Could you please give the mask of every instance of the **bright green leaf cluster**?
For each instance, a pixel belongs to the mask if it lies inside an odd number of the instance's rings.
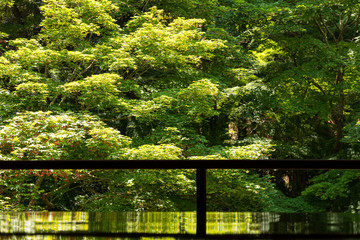
[[[91,116],[87,115],[78,115],[70,113],[66,113],[54,115],[50,112],[25,112],[8,121],[8,124],[2,127],[0,131],[0,151],[3,156],[16,160],[24,160],[69,159],[106,159],[112,153],[128,146],[131,142],[130,138],[120,135],[119,131],[110,128],[106,128],[102,122]]]

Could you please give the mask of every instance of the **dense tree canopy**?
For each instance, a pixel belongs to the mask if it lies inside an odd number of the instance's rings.
[[[91,159],[255,159],[281,158],[286,159],[360,159],[359,109],[359,36],[360,6],[358,1],[312,0],[279,1],[267,0],[62,0],[3,0],[0,6],[0,156],[2,160]],[[1,171],[1,210],[16,209],[146,210],[194,210],[194,186],[195,176],[193,171],[50,171]],[[209,207],[214,210],[285,211],[355,211],[359,199],[346,200],[350,196],[357,196],[359,175],[354,171],[255,171],[226,170],[209,172]],[[15,190],[16,198],[8,198]]]

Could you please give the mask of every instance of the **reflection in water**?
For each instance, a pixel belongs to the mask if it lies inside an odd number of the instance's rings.
[[[185,233],[196,234],[196,212],[122,212],[118,213],[112,212],[17,212],[0,213],[0,229],[1,233],[27,233],[31,234],[42,233],[69,232],[83,232],[92,233],[96,232],[127,233]],[[292,233],[312,234],[323,233],[347,233],[360,234],[360,214],[349,214],[334,213],[312,214],[261,213],[245,212],[207,212],[207,234],[249,234]],[[0,239],[84,239],[93,240],[108,239],[110,238],[93,237],[89,237],[85,238],[77,237],[43,235],[34,235],[25,237],[13,236]],[[131,238],[111,238],[114,239],[131,240]],[[164,240],[174,240],[174,238],[160,238]],[[140,238],[144,240],[149,240],[154,238]]]
[[[0,213],[0,229],[1,233],[10,233],[17,232],[36,233],[48,232],[63,231],[88,231],[89,223],[88,225],[89,215],[87,212],[11,212],[7,213]]]
[[[115,232],[138,233],[188,233],[192,234],[196,233],[196,212],[136,212],[114,213],[113,212],[103,213],[98,212],[96,213],[89,213],[89,230],[95,232]]]

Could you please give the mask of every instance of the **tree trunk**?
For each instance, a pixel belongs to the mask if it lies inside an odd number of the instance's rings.
[[[237,123],[235,122],[230,122],[228,126],[229,131],[228,133],[231,141],[235,141],[238,140],[239,131],[237,125]]]
[[[25,24],[24,23],[22,19],[21,13],[20,12],[16,4],[14,4],[12,8],[12,12],[14,16],[17,23],[21,25]]]
[[[339,101],[338,105],[336,108],[333,112],[332,117],[336,127],[336,141],[335,145],[334,150],[335,153],[339,152],[339,151],[341,147],[341,139],[343,138],[343,134],[344,116],[345,96],[343,91],[342,86],[340,86]],[[336,84],[337,86],[341,84],[344,80],[343,75],[344,77],[344,70],[342,69],[343,70],[338,70],[336,78]]]
[[[285,170],[280,169],[276,170],[270,170],[269,174],[274,176],[274,181],[278,189],[283,192],[286,196],[292,197],[296,197],[301,195],[301,192],[305,190],[310,184],[310,179],[314,176],[316,175],[316,171],[312,170]]]

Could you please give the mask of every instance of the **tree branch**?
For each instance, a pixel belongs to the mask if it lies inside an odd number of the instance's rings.
[[[45,67],[45,73],[44,71],[45,78],[49,78],[50,77],[49,72],[49,65],[47,62],[44,67]]]
[[[326,93],[321,86],[312,79],[309,79],[312,84],[320,90],[323,94],[324,95],[326,95]]]
[[[83,75],[84,74],[89,70],[91,69],[95,62],[97,62],[96,58],[95,60],[92,61],[89,66],[82,71],[79,75]]]
[[[88,71],[91,69],[95,62],[97,62],[96,58],[95,60],[92,61],[89,65],[89,66],[84,69],[78,74],[77,74],[72,78],[70,82],[76,81],[78,78],[78,77],[83,75]]]
[[[331,36],[337,45],[338,41],[337,38],[335,36],[330,29],[329,29],[321,15],[319,15],[320,19],[326,30]]]
[[[329,49],[330,47],[327,37],[326,32],[324,32],[324,31],[319,23],[315,17],[314,18],[313,17],[314,21],[322,35],[326,44]]]
[[[336,26],[339,31],[339,35],[337,39],[339,41],[337,42],[342,41],[344,40],[344,32],[346,28],[350,18],[350,16],[345,16],[343,21],[342,17],[341,19],[341,13],[339,16],[339,24],[337,25]]]

